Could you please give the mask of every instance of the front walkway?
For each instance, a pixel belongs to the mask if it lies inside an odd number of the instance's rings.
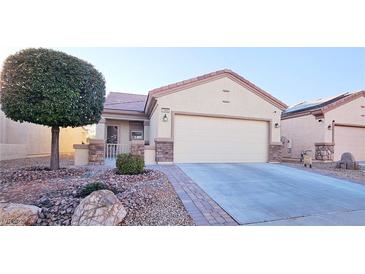
[[[189,177],[176,165],[156,165],[148,167],[164,172],[175,189],[176,192],[182,201],[186,209],[194,221],[196,225],[227,225],[229,226],[238,225],[236,221],[227,213],[213,200]]]

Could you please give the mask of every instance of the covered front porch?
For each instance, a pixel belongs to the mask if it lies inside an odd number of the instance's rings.
[[[143,119],[139,120],[122,119],[114,118],[105,118],[97,125],[96,132],[96,138],[99,139],[104,140],[105,155],[103,156],[106,158],[115,158],[118,154],[123,153],[130,153],[133,140],[134,141],[139,141],[139,143],[143,143],[144,145],[148,145],[148,138],[149,126],[148,121]]]
[[[143,156],[146,164],[155,164],[155,150],[154,146],[150,146],[150,121],[144,111],[146,96],[142,95],[134,95],[126,93],[118,93],[110,92],[105,101],[101,120],[97,124],[92,138],[88,138],[88,144],[77,145],[77,149],[82,150],[79,163],[82,164],[97,164],[114,165],[117,155],[123,153],[128,153]]]
[[[133,113],[129,112],[128,113],[114,110],[113,112],[104,111],[103,117],[96,126],[95,138],[102,141],[103,149],[103,156],[105,164],[115,163],[115,159],[119,153],[128,153],[137,154],[145,157],[146,163],[150,162],[154,162],[154,155],[150,155],[155,151],[149,145],[149,120],[145,117],[144,113],[134,112]]]

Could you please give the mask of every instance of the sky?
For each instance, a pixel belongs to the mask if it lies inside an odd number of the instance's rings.
[[[236,72],[285,103],[291,105],[301,101],[327,97],[342,93],[365,89],[365,48],[116,48],[53,48],[76,56],[93,64],[104,76],[106,80],[107,91],[147,94],[149,90],[218,70],[227,68]],[[15,52],[21,48],[0,49],[0,63],[8,55]]]

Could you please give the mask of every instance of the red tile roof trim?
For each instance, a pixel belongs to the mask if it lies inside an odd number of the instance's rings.
[[[160,96],[176,89],[184,87],[188,85],[196,83],[203,80],[208,80],[217,76],[223,76],[225,75],[233,77],[239,80],[249,88],[253,91],[257,93],[266,99],[271,103],[275,104],[277,106],[282,109],[286,109],[288,106],[265,91],[255,85],[243,77],[236,73],[228,69],[224,69],[196,77],[165,86],[151,90],[148,95],[148,97]]]
[[[356,92],[339,100],[325,106],[321,108],[321,110],[323,113],[327,112],[347,103],[352,101],[361,97],[365,97],[365,90],[361,90],[363,91]]]
[[[239,84],[243,85],[251,91],[282,110],[286,109],[288,106],[268,93],[238,74],[228,69],[224,69],[178,82],[154,89],[148,92],[148,96],[136,94],[110,92],[107,97],[104,106],[105,111],[121,110],[145,112],[147,113],[154,108],[153,106],[157,97],[163,96],[176,91],[216,79],[223,77],[228,77]]]

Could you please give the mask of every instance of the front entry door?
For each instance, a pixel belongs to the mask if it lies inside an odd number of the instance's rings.
[[[107,126],[107,144],[117,144],[118,142],[118,132],[119,130],[118,126]]]
[[[106,146],[105,155],[106,158],[115,158],[118,153],[118,149],[119,133],[119,127],[117,126],[107,126]]]

